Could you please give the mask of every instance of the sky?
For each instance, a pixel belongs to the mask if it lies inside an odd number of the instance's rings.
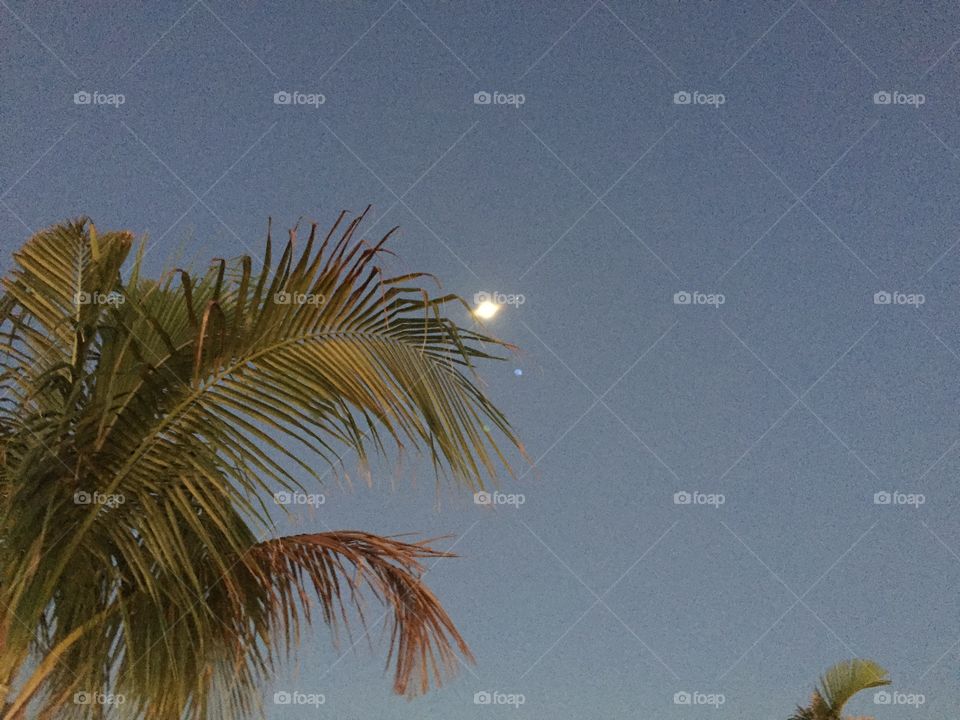
[[[323,486],[324,505],[301,512],[286,530],[356,529],[439,537],[460,556],[431,565],[426,577],[468,641],[478,661],[442,688],[412,702],[392,696],[381,626],[336,650],[320,626],[264,695],[269,719],[665,718],[754,719],[787,716],[829,664],[851,657],[871,657],[889,669],[897,695],[858,695],[848,710],[882,719],[945,718],[960,705],[960,488],[960,124],[960,7],[953,3],[872,2],[423,2],[416,0],[309,2],[42,3],[0,0],[0,270],[32,232],[85,213],[102,229],[125,228],[145,238],[150,269],[262,251],[268,216],[283,229],[302,217],[328,227],[340,211],[371,209],[364,236],[376,239],[397,224],[390,269],[428,271],[470,301],[483,291],[509,301],[486,327],[520,348],[505,361],[480,368],[490,396],[509,416],[533,459],[499,487],[523,503],[479,506],[465,489],[436,488],[428,467],[414,456],[375,464],[372,485]],[[452,311],[455,321],[473,326],[468,312]]]

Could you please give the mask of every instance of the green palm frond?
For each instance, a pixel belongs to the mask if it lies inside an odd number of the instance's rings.
[[[867,689],[890,684],[887,671],[878,664],[870,660],[862,659],[855,659],[838,663],[830,668],[820,679],[820,692],[828,706],[835,712],[839,714],[853,695]]]
[[[0,684],[23,689],[9,699],[8,718],[32,705],[61,717],[87,717],[84,706],[61,707],[71,692],[121,687],[130,699],[126,709],[146,717],[244,717],[257,712],[256,686],[269,677],[279,652],[296,644],[300,619],[310,621],[309,591],[315,591],[323,620],[336,630],[365,588],[393,614],[391,651],[397,692],[420,693],[449,673],[469,651],[448,617],[421,581],[423,559],[445,556],[426,546],[351,531],[278,538],[267,498],[279,489],[301,491],[339,468],[345,451],[366,462],[370,451],[417,449],[429,455],[438,475],[470,489],[482,489],[508,467],[504,447],[521,448],[503,414],[484,397],[472,366],[505,344],[452,323],[444,310],[463,301],[454,295],[431,296],[423,286],[426,275],[385,276],[377,263],[389,234],[374,245],[358,238],[363,215],[348,221],[343,213],[324,238],[314,225],[300,248],[295,231],[277,247],[269,233],[259,269],[250,257],[216,262],[202,275],[178,269],[158,279],[147,277],[129,233],[101,234],[85,218],[38,233],[18,252],[0,298],[0,610]],[[22,677],[31,656],[34,674]]]
[[[891,684],[887,671],[874,661],[860,658],[840,662],[828,669],[820,679],[820,685],[812,694],[810,704],[805,707],[799,707],[789,720],[841,720],[844,706],[856,694],[867,689]]]

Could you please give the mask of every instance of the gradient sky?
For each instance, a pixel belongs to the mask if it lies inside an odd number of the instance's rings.
[[[427,577],[470,643],[479,662],[442,689],[412,703],[391,696],[379,629],[349,652],[333,650],[323,627],[307,640],[297,664],[265,690],[269,718],[406,719],[706,718],[747,720],[786,716],[826,666],[850,656],[873,657],[889,669],[899,692],[925,694],[922,707],[876,706],[867,692],[849,710],[883,719],[946,718],[960,706],[960,527],[957,522],[960,462],[960,123],[960,7],[954,3],[772,2],[308,2],[41,3],[0,0],[0,263],[36,229],[85,213],[102,228],[126,228],[148,236],[148,264],[156,271],[173,259],[260,254],[268,215],[285,228],[302,216],[327,226],[341,210],[373,205],[370,238],[400,224],[391,269],[431,271],[452,291],[521,294],[526,302],[499,313],[488,329],[521,347],[518,356],[482,369],[491,395],[513,421],[536,463],[501,489],[526,495],[523,507],[485,509],[449,487],[438,498],[428,469],[414,458],[376,468],[373,487],[325,488],[327,503],[294,526],[451,535],[460,558],[436,564]],[[272,705],[273,690],[325,694],[323,708]],[[679,490],[724,494],[721,508],[673,504]],[[474,705],[477,691],[524,694],[520,708]],[[924,493],[922,507],[875,505],[879,491]],[[73,95],[82,90],[124,94],[124,105],[75,105]],[[324,94],[321,107],[275,105],[280,90]],[[522,107],[473,104],[478,91],[524,94]],[[720,707],[674,705],[679,691],[724,694]],[[724,294],[721,307],[673,304],[680,291]],[[876,305],[874,292],[922,293],[923,305]],[[680,91],[724,94],[722,106],[674,104]],[[875,92],[923,94],[923,105],[875,104]]]

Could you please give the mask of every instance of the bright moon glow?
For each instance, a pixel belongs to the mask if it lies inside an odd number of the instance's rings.
[[[483,319],[488,319],[493,317],[498,311],[500,306],[490,301],[483,301],[478,305],[474,311],[475,315]]]

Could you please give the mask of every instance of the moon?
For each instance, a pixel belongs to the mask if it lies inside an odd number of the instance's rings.
[[[499,305],[490,301],[483,301],[475,308],[474,313],[477,317],[484,319],[489,319],[495,316],[500,309]]]

